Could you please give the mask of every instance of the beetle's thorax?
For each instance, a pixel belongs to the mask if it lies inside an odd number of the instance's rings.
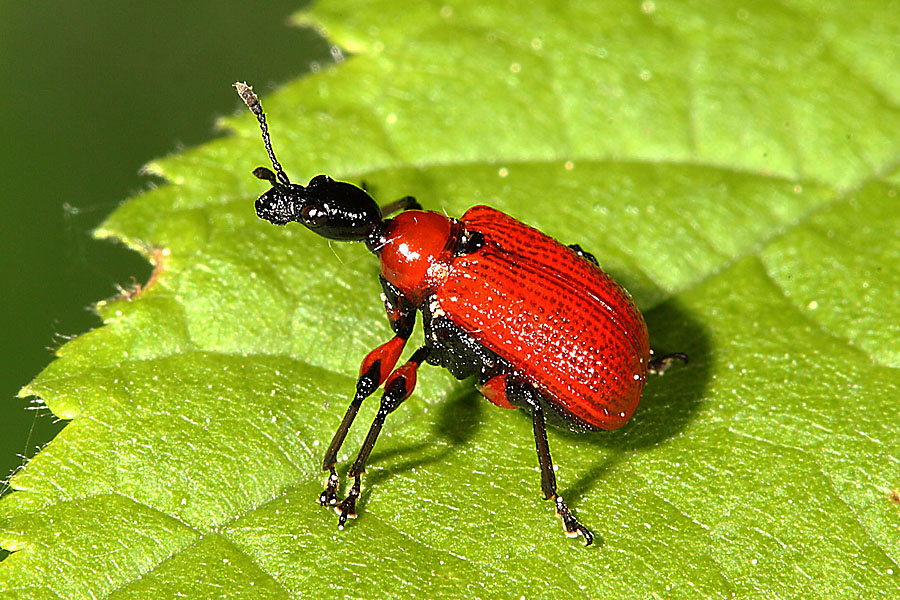
[[[381,274],[415,304],[419,305],[449,275],[458,228],[457,222],[438,213],[430,211],[408,210],[384,222],[379,248],[374,249],[380,258]]]

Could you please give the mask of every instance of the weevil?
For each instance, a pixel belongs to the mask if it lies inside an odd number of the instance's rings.
[[[318,174],[306,186],[292,183],[275,156],[262,106],[250,86],[240,82],[234,85],[258,121],[273,170],[259,166],[252,173],[272,186],[255,201],[257,216],[279,226],[296,221],[329,240],[362,242],[379,260],[383,302],[394,337],[371,351],[362,361],[353,398],[322,460],[328,479],[318,502],[336,509],[340,529],[355,516],[365,465],[387,418],[412,394],[421,363],[443,366],[459,380],[473,378],[481,394],[498,407],[530,410],[544,498],[552,501],[569,537],[582,536],[589,546],[594,536],[574,515],[558,492],[546,431],[547,414],[576,431],[612,430],[623,426],[635,412],[648,374],[661,374],[675,361],[688,362],[684,352],[653,358],[645,320],[628,293],[600,268],[596,258],[576,244],[566,246],[495,208],[475,205],[457,219],[423,209],[411,195],[381,207],[363,188]],[[354,480],[346,497],[338,502],[337,456],[363,401],[384,384],[380,406],[347,477]],[[417,313],[422,313],[425,341],[401,366],[395,367],[415,326]]]

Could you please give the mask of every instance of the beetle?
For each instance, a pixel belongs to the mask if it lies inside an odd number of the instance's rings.
[[[566,246],[496,209],[476,205],[457,220],[422,208],[411,195],[380,208],[365,189],[318,174],[305,186],[291,182],[275,156],[260,101],[248,84],[235,83],[239,95],[258,120],[272,169],[257,167],[252,174],[272,185],[254,204],[259,217],[279,226],[298,221],[315,233],[332,240],[363,242],[379,258],[382,297],[394,337],[370,352],[362,361],[354,396],[324,456],[323,469],[329,473],[318,503],[336,508],[342,530],[348,518],[355,518],[363,471],[387,417],[413,393],[419,366],[424,362],[444,367],[458,379],[474,378],[482,395],[501,408],[526,408],[531,414],[543,495],[553,502],[569,537],[583,536],[586,546],[593,542],[593,533],[578,521],[559,494],[546,433],[546,414],[576,431],[611,430],[625,425],[635,410],[648,374],[661,374],[675,361],[687,362],[687,356],[680,352],[652,359],[646,323],[628,293],[600,269],[596,258],[576,245]],[[347,477],[354,480],[346,497],[338,503],[337,455],[364,399],[384,384],[380,406]],[[413,330],[417,313],[422,312],[425,341],[401,366],[395,367]]]

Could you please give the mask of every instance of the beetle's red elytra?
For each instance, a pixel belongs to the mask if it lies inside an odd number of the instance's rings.
[[[595,258],[577,245],[566,246],[491,206],[473,206],[458,220],[421,208],[413,197],[405,197],[382,208],[361,188],[318,174],[305,187],[291,182],[274,155],[262,106],[249,85],[236,83],[239,95],[258,119],[273,171],[261,166],[252,173],[272,186],[256,200],[257,216],[280,226],[295,220],[327,239],[364,242],[380,261],[381,294],[394,336],[363,358],[354,397],[324,457],[323,470],[330,472],[318,502],[335,507],[340,529],[355,516],[365,464],[388,415],[410,396],[415,386],[417,369],[423,362],[447,368],[457,379],[475,378],[480,393],[501,408],[525,408],[531,412],[544,498],[552,501],[568,535],[592,544],[593,533],[578,521],[558,493],[546,432],[546,414],[576,431],[619,428],[629,420],[636,409],[648,374],[664,372],[675,360],[688,362],[683,352],[652,359],[646,323],[628,293],[600,269]],[[338,503],[337,455],[364,399],[384,384],[384,391],[378,411],[348,476],[355,479],[346,497]],[[401,367],[396,367],[420,311],[426,340]]]

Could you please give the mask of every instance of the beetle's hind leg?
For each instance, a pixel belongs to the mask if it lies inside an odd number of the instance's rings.
[[[407,362],[392,373],[385,382],[385,390],[378,411],[355,461],[349,470],[348,477],[353,477],[354,481],[346,498],[334,508],[340,516],[338,524],[339,529],[343,529],[347,519],[356,517],[356,502],[361,492],[361,475],[365,470],[366,463],[388,414],[392,413],[404,401],[409,397],[415,387],[418,367],[426,360],[431,351],[431,347],[423,346],[416,350]]]
[[[679,361],[683,364],[688,364],[688,357],[685,353],[677,352],[654,358],[648,363],[648,371],[650,374],[661,375],[671,366],[674,361]]]
[[[599,263],[595,256],[587,251],[583,250],[579,244],[572,244],[567,246],[574,251],[579,256],[583,258],[594,265],[599,267]]]
[[[554,501],[557,514],[562,518],[567,537],[576,537],[580,535],[584,537],[586,546],[593,542],[593,533],[578,521],[571,512],[562,497],[557,494],[557,485],[547,438],[544,411],[539,393],[532,385],[522,382],[508,379],[506,389],[506,397],[514,404],[528,405],[532,411],[533,425],[536,447],[541,473],[541,481],[542,489],[545,499]]]

